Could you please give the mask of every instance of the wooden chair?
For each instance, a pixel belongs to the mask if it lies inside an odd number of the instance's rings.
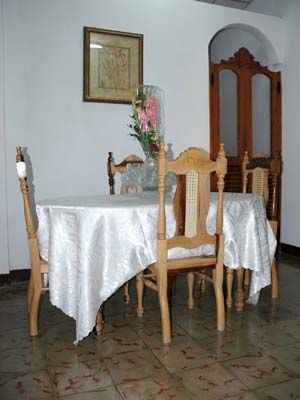
[[[42,293],[48,290],[48,287],[43,287],[42,282],[42,274],[48,273],[48,263],[40,257],[38,244],[30,202],[27,181],[27,176],[26,167],[21,147],[16,147],[16,155],[17,171],[20,184],[20,188],[23,198],[24,213],[25,219],[28,243],[31,267],[27,298],[28,304],[28,309],[29,331],[31,336],[36,336],[38,333],[38,314],[40,297]]]
[[[121,174],[126,172],[129,165],[143,165],[143,160],[139,157],[135,155],[130,155],[124,159],[121,163],[115,164],[112,152],[108,152],[108,156],[107,164],[108,180],[111,195],[115,195],[115,174],[117,173]],[[124,286],[124,300],[127,305],[130,302],[129,287],[128,281]],[[142,187],[137,187],[131,190],[137,193],[142,193]],[[128,191],[123,184],[119,193],[124,194]]]
[[[140,167],[143,163],[143,160],[139,157],[135,155],[130,155],[125,158],[121,163],[117,164],[115,164],[115,163],[112,152],[107,153],[109,154],[107,164],[107,170],[109,179],[108,180],[111,195],[115,194],[115,176],[116,172],[121,174],[126,172],[128,167],[128,165],[140,165]],[[121,193],[125,193],[126,189],[123,187],[121,187]],[[141,188],[137,187],[135,192],[141,192]]]
[[[158,292],[161,314],[163,343],[167,344],[171,342],[171,332],[169,308],[167,295],[168,291],[168,275],[184,272],[188,273],[193,271],[209,268],[213,270],[213,276],[211,280],[214,285],[216,299],[217,317],[217,329],[222,332],[225,327],[225,318],[223,288],[222,289],[223,277],[224,237],[222,232],[223,216],[223,198],[224,178],[227,166],[223,145],[220,146],[217,162],[212,162],[202,149],[192,147],[180,154],[178,158],[172,161],[167,160],[163,142],[161,143],[158,158],[158,179],[159,203],[157,249],[157,262],[148,267],[149,273],[137,275],[138,300],[137,313],[142,316],[143,310],[142,298],[144,285]],[[174,212],[176,220],[176,233],[171,239],[166,239],[165,196],[165,177],[168,172],[172,172],[184,179],[190,170],[197,173],[199,187],[197,201],[197,212],[195,216],[197,220],[197,228],[195,234],[189,237],[179,232],[183,229],[180,216],[182,208],[178,201],[180,189],[176,193],[174,199]],[[215,235],[209,235],[206,231],[206,219],[209,207],[209,188],[210,174],[216,170],[218,178],[218,197]],[[213,246],[214,250],[212,256],[197,256],[178,259],[168,259],[168,250],[178,247],[189,249],[195,248],[208,243]]]
[[[279,216],[279,189],[281,169],[281,159],[278,153],[274,154],[273,158],[268,158],[264,153],[257,153],[250,162],[247,150],[245,152],[241,167],[242,171],[242,192],[262,195],[267,209],[268,219],[275,236],[277,237]],[[238,288],[237,293],[236,306],[238,310],[242,310],[244,305],[243,298],[243,270],[242,268],[237,271],[237,284]],[[278,298],[278,276],[275,257],[272,261],[271,277],[272,279],[272,287],[271,292],[272,298]],[[232,271],[229,267],[227,270],[227,286],[228,294],[226,303],[228,307],[232,306]],[[245,269],[244,285],[249,286],[250,282],[250,273],[249,269]],[[269,187],[271,187],[271,197],[270,194]]]
[[[16,148],[16,160],[17,172],[20,184],[20,188],[23,198],[24,215],[25,219],[30,260],[31,265],[27,296],[29,329],[30,336],[34,336],[38,335],[38,317],[40,297],[41,295],[49,290],[48,286],[43,285],[43,275],[48,273],[48,262],[44,260],[40,257],[38,242],[35,229],[33,215],[29,197],[29,192],[27,182],[27,173],[21,146]],[[102,306],[97,314],[95,325],[95,330],[97,334],[101,334],[104,324],[102,317]]]

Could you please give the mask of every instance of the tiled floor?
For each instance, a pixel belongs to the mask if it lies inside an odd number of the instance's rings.
[[[40,337],[30,338],[27,332],[26,307],[26,284],[16,284],[9,288],[0,288],[0,399],[6,400],[27,399],[54,399],[58,398],[80,400],[163,399],[241,399],[246,400],[269,399],[295,400],[300,398],[300,259],[281,256],[279,264],[280,286],[280,299],[272,301],[270,297],[270,288],[263,289],[258,307],[248,306],[242,314],[232,310],[227,310],[227,324],[225,332],[219,333],[215,330],[214,300],[210,286],[204,295],[196,290],[196,304],[193,311],[186,308],[186,282],[184,277],[177,278],[176,294],[173,299],[172,315],[173,319],[173,341],[170,347],[161,344],[160,318],[156,295],[147,291],[145,298],[146,315],[142,318],[135,317],[135,294],[134,281],[131,282],[132,301],[128,306],[122,302],[122,289],[105,304],[106,323],[103,335],[97,338],[92,334],[76,347],[72,344],[74,337],[74,322],[49,303],[47,294],[42,297],[40,321]]]

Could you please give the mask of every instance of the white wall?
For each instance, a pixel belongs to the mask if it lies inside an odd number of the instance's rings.
[[[82,66],[83,26],[103,28],[144,34],[144,83],[160,86],[165,91],[166,103],[167,141],[172,142],[175,155],[184,148],[193,145],[209,148],[208,50],[208,44],[215,33],[228,24],[243,23],[256,27],[273,43],[280,59],[282,54],[281,39],[281,21],[272,17],[186,0],[125,0],[26,0],[4,0],[5,84],[5,120],[7,171],[8,219],[9,227],[9,260],[11,269],[22,268],[28,265],[28,260],[20,196],[15,170],[15,145],[27,146],[34,169],[35,199],[64,195],[107,192],[106,162],[107,152],[113,150],[118,159],[130,153],[142,154],[139,145],[127,135],[130,109],[128,105],[96,103],[86,103],[82,101]]]
[[[300,139],[299,126],[300,92],[299,67],[300,63],[299,41],[300,33],[300,2],[297,0],[291,0],[285,12],[284,22],[285,28],[285,65],[282,76],[283,98],[283,161],[284,159],[283,172],[282,203],[282,211],[281,242],[300,247],[300,236],[299,232],[300,222],[300,208],[299,204],[300,194],[299,163]]]
[[[6,179],[6,173],[5,150],[4,144],[5,142],[5,134],[4,111],[4,55],[3,42],[4,38],[3,13],[3,2],[4,1],[0,0],[0,273],[9,273],[8,248],[8,242],[7,219],[7,204]]]

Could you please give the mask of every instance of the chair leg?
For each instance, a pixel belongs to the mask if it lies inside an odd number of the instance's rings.
[[[200,275],[200,289],[202,293],[205,293],[206,287],[206,271],[203,271]]]
[[[39,260],[39,255],[36,247],[34,247],[31,252],[31,273],[30,280],[28,288],[28,295],[27,293],[29,303],[28,304],[29,312],[28,316],[29,322],[29,330],[30,336],[34,336],[38,335],[38,315],[40,298],[42,290],[41,279],[41,268]]]
[[[237,268],[237,289],[236,293],[235,306],[237,311],[242,311],[244,307],[244,299],[243,280],[244,270],[243,268],[239,268],[238,270]]]
[[[245,286],[249,286],[250,284],[250,273],[249,269],[246,269],[244,275],[245,273],[244,278],[244,284]]]
[[[233,269],[229,267],[227,269],[226,267],[226,272],[227,290],[227,295],[226,304],[228,308],[231,308],[233,304],[232,292],[233,282]]]
[[[28,286],[27,295],[27,305],[28,313],[30,313],[30,310],[33,297],[34,290],[33,283],[33,278],[32,274],[30,274],[30,278]]]
[[[32,292],[33,292],[31,300],[29,307],[29,328],[30,336],[34,336],[38,335],[38,316],[39,304],[41,293],[41,287],[36,287],[33,284],[33,288]]]
[[[223,285],[223,265],[220,267],[217,266],[215,270],[213,270],[213,277],[215,294],[216,300],[217,322],[217,330],[222,332],[225,328],[225,308],[224,304]]]
[[[127,304],[129,304],[130,300],[129,289],[129,282],[126,282],[124,285],[124,302]]]
[[[167,283],[167,273],[166,269],[162,272],[163,268],[159,265],[157,273],[157,281],[158,293],[160,305],[161,318],[162,324],[162,335],[164,344],[169,344],[171,341],[171,335],[170,316],[168,300],[167,291],[168,290]]]
[[[194,284],[195,276],[193,272],[189,272],[187,275],[188,291],[188,307],[189,309],[193,309],[194,305]]]
[[[278,280],[278,274],[276,264],[276,260],[274,257],[273,260],[271,270],[271,280],[272,278],[271,292],[272,298],[277,298],[279,297]]]
[[[104,328],[103,313],[103,306],[101,306],[98,311],[97,313],[95,327],[96,334],[97,336],[102,334]]]
[[[142,317],[144,313],[143,302],[144,281],[143,276],[143,272],[140,272],[136,277],[136,281],[137,299],[137,315],[138,317]]]
[[[216,267],[213,271],[213,280],[216,300],[217,322],[217,330],[222,332],[225,328],[225,307],[224,303],[223,284],[223,273],[224,273],[223,269],[224,247],[224,235],[220,235],[219,241],[219,246],[218,259]],[[219,261],[221,258],[222,262]]]

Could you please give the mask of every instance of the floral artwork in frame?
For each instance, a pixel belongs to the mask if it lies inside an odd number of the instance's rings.
[[[118,103],[130,104],[135,93],[137,86],[143,83],[143,34],[138,34],[114,31],[94,28],[84,27],[84,93],[83,97],[84,101]]]

